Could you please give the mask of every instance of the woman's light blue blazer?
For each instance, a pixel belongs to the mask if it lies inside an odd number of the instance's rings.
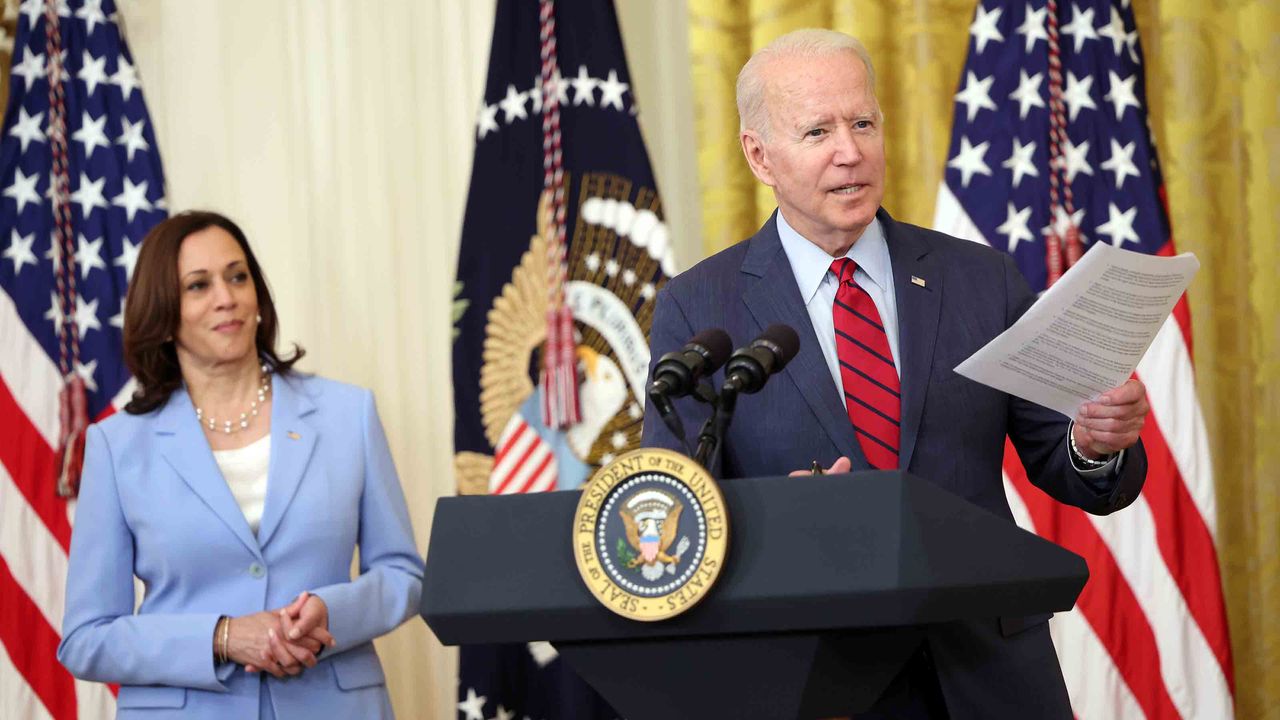
[[[272,378],[271,441],[267,496],[259,531],[255,537],[219,471],[186,392],[179,388],[160,409],[138,416],[119,413],[89,428],[84,472],[71,546],[64,626],[57,657],[76,678],[120,684],[117,718],[227,719],[259,717],[260,693],[275,718],[390,718],[391,712],[382,669],[372,642],[417,613],[423,570],[403,495],[371,391],[312,376],[291,374]],[[265,674],[247,674],[236,664],[214,664],[213,630],[220,615],[237,616],[286,606],[304,589],[320,596],[327,604],[330,630],[338,645],[323,652],[317,666],[282,681]],[[134,575],[146,586],[142,602],[135,613]],[[351,579],[352,557],[358,544],[360,553],[359,577]]]

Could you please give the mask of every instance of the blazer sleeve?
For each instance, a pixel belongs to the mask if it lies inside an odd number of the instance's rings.
[[[1088,480],[1075,470],[1070,460],[1066,434],[1070,420],[1061,413],[1011,395],[1009,399],[1009,435],[1027,472],[1030,481],[1059,502],[1080,508],[1092,514],[1105,515],[1124,508],[1136,500],[1145,482],[1147,458],[1141,441],[1125,452],[1113,477]],[[1012,325],[1036,300],[1011,257],[1005,254],[1003,258],[1008,302],[1008,325]]]
[[[390,631],[417,613],[419,607],[424,569],[422,558],[418,553],[407,507],[372,393],[364,391],[363,414],[364,487],[361,495],[358,539],[361,574],[355,579],[314,589],[312,593],[320,597],[327,605],[329,630],[338,645],[331,652],[338,652],[361,645]]]
[[[226,691],[216,672],[213,656],[213,634],[219,615],[214,613],[186,613],[134,614],[133,546],[132,535],[120,503],[111,449],[104,433],[96,426],[88,427],[85,462],[70,551],[62,638],[57,651],[58,660],[79,679],[128,685],[171,685],[215,691]]]

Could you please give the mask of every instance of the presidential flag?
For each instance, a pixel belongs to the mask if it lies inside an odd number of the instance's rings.
[[[454,294],[455,469],[461,493],[513,493],[576,489],[599,466],[640,443],[649,355],[648,336],[655,294],[674,270],[669,233],[637,121],[637,108],[613,5],[603,0],[499,0],[485,91],[477,113],[475,155]],[[458,711],[466,720],[615,717],[615,713],[571,671],[546,642],[519,646],[462,647]]]
[[[1155,144],[1148,124],[1143,59],[1133,12],[1127,0],[1081,0],[1065,2],[981,0],[971,25],[968,57],[957,92],[949,158],[937,202],[935,228],[993,246],[1012,255],[1034,290],[1043,291],[1097,241],[1145,254],[1172,255],[1175,251]],[[1118,718],[1228,718],[1234,713],[1231,653],[1215,545],[1215,495],[1205,427],[1195,394],[1189,311],[1183,297],[1136,370],[1147,387],[1152,410],[1141,436],[1150,462],[1145,488],[1133,506],[1113,516],[1097,517],[1057,504],[1032,487],[1011,451],[1005,454],[1006,491],[1019,523],[1085,557],[1091,576],[1073,611],[1056,616],[1051,626],[1076,717],[1086,720]]]
[[[74,680],[54,657],[61,629],[73,502],[83,455],[83,428],[127,403],[130,382],[122,357],[122,322],[126,288],[144,235],[165,213],[163,176],[153,128],[142,96],[137,69],[118,26],[114,0],[26,0],[20,5],[0,146],[0,673],[0,707],[6,717],[70,719],[114,716],[112,688]]]

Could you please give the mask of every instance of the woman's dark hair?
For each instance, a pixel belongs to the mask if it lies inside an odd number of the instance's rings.
[[[261,321],[256,332],[256,348],[259,356],[273,373],[288,373],[305,352],[295,343],[292,356],[284,360],[276,352],[278,318],[266,280],[242,230],[229,218],[210,211],[188,211],[173,216],[153,227],[142,243],[128,291],[123,330],[125,362],[139,386],[124,409],[131,414],[143,414],[163,405],[183,381],[174,342],[180,323],[181,294],[177,269],[179,252],[183,241],[191,235],[211,227],[219,227],[231,235],[243,250],[255,288]]]

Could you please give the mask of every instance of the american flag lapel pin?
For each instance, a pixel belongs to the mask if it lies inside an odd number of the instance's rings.
[[[300,440],[300,435],[295,432],[291,431],[287,433],[287,437],[292,440]]]
[[[913,275],[911,278],[911,282],[915,285],[922,287],[926,287],[926,281],[922,278]]]

